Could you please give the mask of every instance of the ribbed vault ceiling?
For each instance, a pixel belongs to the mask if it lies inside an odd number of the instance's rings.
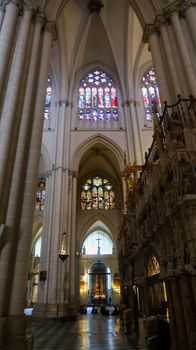
[[[156,15],[161,12],[161,9],[170,1],[166,0],[120,0],[119,2],[119,6],[121,6],[121,2],[124,1],[129,3],[130,4],[137,15],[139,19],[142,26],[143,28],[145,24],[153,22]],[[49,20],[57,20],[58,22],[58,19],[66,5],[69,1],[74,1],[84,9],[84,11],[87,11],[87,6],[88,0],[41,0],[40,3],[41,7],[44,11],[46,13],[48,21]],[[104,7],[108,0],[102,0]]]

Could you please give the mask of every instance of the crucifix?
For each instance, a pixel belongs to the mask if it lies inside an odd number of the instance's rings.
[[[97,255],[100,255],[100,248],[99,241],[102,240],[98,237],[96,240],[98,241],[98,245],[97,249],[98,247],[97,251]]]

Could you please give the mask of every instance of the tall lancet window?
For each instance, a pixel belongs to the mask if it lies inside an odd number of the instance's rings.
[[[99,121],[105,122],[110,121],[118,122],[118,113],[117,92],[115,84],[111,77],[103,71],[99,69],[95,69],[84,76],[80,83],[78,94],[78,106],[79,120],[85,121],[89,121],[92,123],[96,123]]]
[[[161,115],[161,105],[159,91],[157,84],[155,72],[154,68],[151,68],[143,75],[141,85],[142,95],[144,108],[145,112],[145,116],[147,121],[152,121],[153,119],[152,105],[156,105],[157,109],[159,115]]]
[[[82,210],[101,209],[106,209],[104,210],[116,208],[115,207],[115,194],[113,189],[113,185],[110,183],[108,179],[99,177],[100,176],[97,176],[92,178],[88,178],[84,184],[82,185],[81,198],[81,208]]]
[[[51,100],[52,92],[51,79],[49,75],[48,77],[46,91],[45,101],[44,118],[45,119],[47,120],[50,119],[50,114]]]

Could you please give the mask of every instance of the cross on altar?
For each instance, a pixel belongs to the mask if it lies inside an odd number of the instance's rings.
[[[97,251],[97,255],[100,255],[100,248],[99,241],[102,240],[98,237],[96,240],[98,241],[98,245],[97,249],[98,247]]]

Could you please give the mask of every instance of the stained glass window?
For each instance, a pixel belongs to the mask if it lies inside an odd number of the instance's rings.
[[[113,189],[113,185],[110,183],[108,179],[99,177],[100,176],[95,176],[97,177],[87,179],[87,180],[82,187],[81,196],[81,209],[83,210],[88,209],[86,210],[97,209],[106,209],[104,210],[116,208],[115,207],[115,194]]]
[[[45,199],[46,195],[45,184],[45,180],[40,180],[38,184],[38,186],[36,196],[36,209],[42,211],[40,210],[44,210]]]
[[[44,118],[44,119],[48,120],[50,117],[50,111],[51,101],[52,89],[51,84],[51,80],[50,76],[48,76],[47,85],[46,92],[45,101]]]
[[[97,69],[93,71],[88,73],[87,73],[80,83],[79,92],[78,102],[79,114],[79,120],[86,120],[95,121],[99,120],[104,121],[104,120],[108,121],[111,120],[118,121],[118,115],[117,92],[114,82],[111,77],[102,70]]]
[[[161,105],[159,91],[157,84],[155,72],[154,68],[150,68],[143,76],[141,84],[142,94],[143,103],[145,112],[146,120],[148,121],[152,121],[153,119],[152,106],[156,104],[157,110],[159,115],[161,115]]]

